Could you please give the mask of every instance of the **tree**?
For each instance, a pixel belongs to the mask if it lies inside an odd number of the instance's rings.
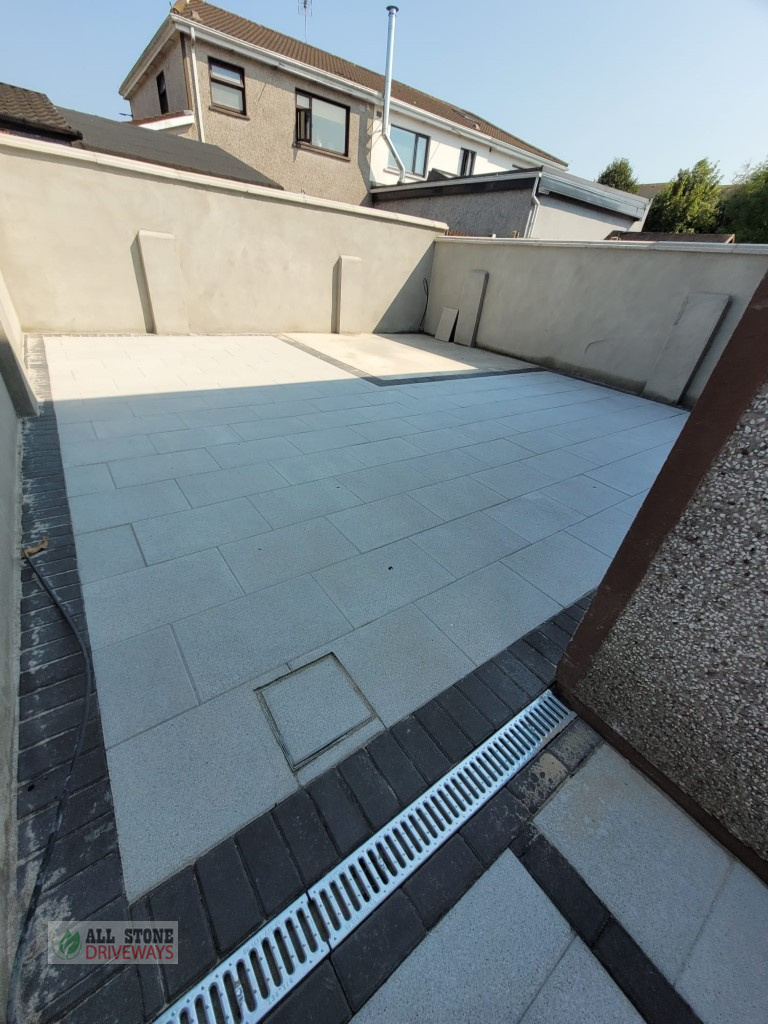
[[[720,230],[735,233],[737,242],[750,243],[768,243],[768,159],[753,167],[747,165],[737,179],[734,189],[729,191],[723,202]]]
[[[706,233],[715,230],[720,219],[720,203],[721,199],[720,178],[717,166],[706,159],[701,159],[691,169],[681,169],[673,180],[654,198],[644,225],[644,230],[661,232]]]
[[[597,178],[597,182],[626,192],[636,194],[640,185],[634,175],[633,169],[628,159],[623,157],[613,159],[606,167]]]

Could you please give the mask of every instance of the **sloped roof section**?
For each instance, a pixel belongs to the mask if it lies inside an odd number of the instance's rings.
[[[180,0],[173,6],[173,13],[214,30],[349,81],[355,84],[382,93],[384,86],[384,76],[332,54],[200,0]],[[532,155],[566,166],[565,161],[524,141],[470,112],[399,82],[393,81],[392,94],[395,99],[452,122],[462,127],[478,131],[492,139],[514,146]]]
[[[62,108],[60,112],[82,136],[79,146],[88,150],[144,161],[174,168],[282,190],[281,186],[258,171],[217,146],[180,137],[167,132],[159,132],[93,115]]]
[[[63,140],[72,141],[80,138],[80,133],[70,125],[46,94],[5,83],[0,83],[0,127],[14,131],[25,130],[30,133],[57,137]]]

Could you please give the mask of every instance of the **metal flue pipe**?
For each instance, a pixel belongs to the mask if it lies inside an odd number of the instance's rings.
[[[382,135],[399,169],[399,184],[404,181],[406,172],[404,164],[391,139],[390,132],[390,113],[394,44],[396,18],[399,8],[390,4],[387,8],[388,16],[388,30],[383,111],[382,126]]]

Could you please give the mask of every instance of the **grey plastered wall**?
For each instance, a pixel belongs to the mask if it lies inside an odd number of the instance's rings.
[[[440,238],[436,245],[425,330],[434,335],[443,306],[455,306],[468,271],[486,269],[490,276],[477,338],[478,346],[642,393],[690,293],[698,292],[726,293],[733,300],[686,391],[686,404],[694,403],[768,266],[768,246],[724,246],[664,243],[607,243]],[[703,353],[694,346],[689,354],[692,371]]]
[[[768,544],[766,486],[768,475],[768,383],[764,382],[682,515],[657,552],[645,576],[597,652],[585,675],[573,685],[572,692],[676,785],[764,859],[768,859],[768,640]]]
[[[416,192],[407,197],[393,197],[389,195],[377,195],[374,201],[375,206],[380,209],[447,222],[451,231],[467,235],[510,237],[523,235],[531,208],[531,188],[517,190],[464,194],[448,194],[433,196],[420,196]]]
[[[331,331],[335,267],[340,254],[362,257],[356,309],[360,330],[417,331],[424,307],[423,279],[429,279],[434,241],[445,225],[171,170],[55,145],[0,137],[0,263],[22,327],[26,332],[146,332],[146,297],[135,244],[139,230],[171,234],[177,242],[190,332]]]
[[[18,619],[19,539],[18,522],[19,500],[18,422],[15,410],[2,376],[0,376],[0,1005],[5,1006],[7,993],[7,976],[11,947],[11,936],[16,932],[12,896],[15,889],[15,874],[14,865],[15,835],[14,802],[16,701],[18,665]]]

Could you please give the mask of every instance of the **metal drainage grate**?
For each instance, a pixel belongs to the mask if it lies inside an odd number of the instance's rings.
[[[546,691],[279,915],[262,928],[157,1019],[157,1024],[256,1024],[427,859],[576,716],[550,692]]]

